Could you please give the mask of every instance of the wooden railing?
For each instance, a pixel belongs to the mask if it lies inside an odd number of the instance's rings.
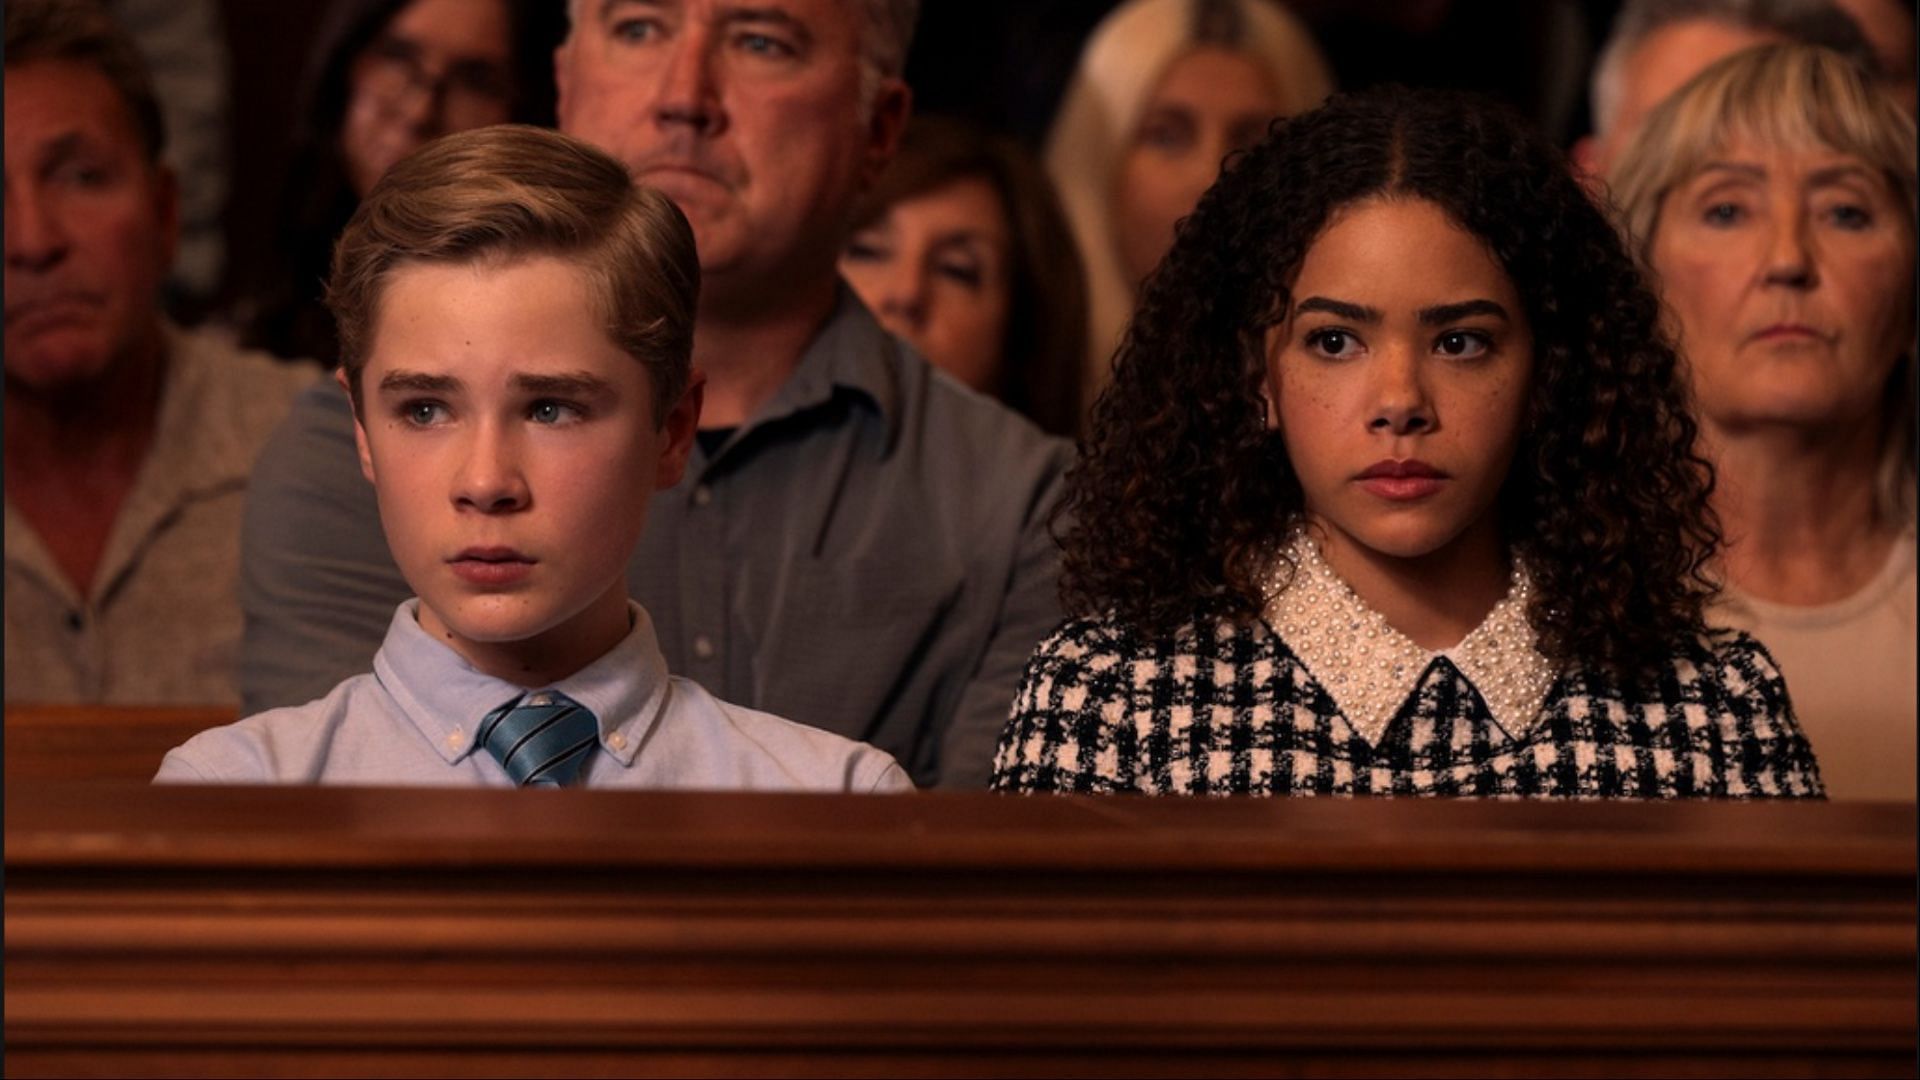
[[[146,782],[152,778],[166,752],[202,730],[232,722],[237,711],[230,707],[149,707],[82,705],[8,705],[4,714],[4,775],[6,783],[48,781],[111,780]]]
[[[5,1050],[8,1075],[1431,1075],[1913,1075],[1915,1059],[1915,818],[1913,805],[1510,804],[1384,800],[1215,801],[922,795],[873,797],[348,789],[180,788],[9,781],[5,809]]]

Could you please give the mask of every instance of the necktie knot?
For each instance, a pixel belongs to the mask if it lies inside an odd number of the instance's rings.
[[[574,782],[598,741],[598,723],[591,711],[557,691],[541,691],[520,696],[489,712],[479,727],[476,742],[489,752],[518,786],[565,786]]]

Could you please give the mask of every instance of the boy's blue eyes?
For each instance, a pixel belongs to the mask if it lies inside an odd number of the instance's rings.
[[[400,411],[404,419],[416,426],[429,426],[439,422],[445,418],[446,411],[445,406],[437,402],[425,401],[417,401],[404,403]]]
[[[556,400],[542,399],[529,406],[526,412],[527,419],[536,424],[547,426],[564,424],[584,419],[585,411],[580,405]],[[402,420],[414,427],[432,427],[448,422],[451,418],[451,412],[443,402],[429,400],[415,400],[401,403],[396,411]]]
[[[529,419],[541,424],[556,424],[580,418],[583,412],[576,406],[563,402],[544,400],[535,403],[529,411]]]

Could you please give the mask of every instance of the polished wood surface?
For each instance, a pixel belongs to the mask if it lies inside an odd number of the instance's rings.
[[[1915,830],[1912,804],[1784,806],[1001,798],[983,794],[871,797],[9,784],[6,795],[5,1027],[8,1075],[1096,1075],[1912,1075],[1915,1051]]]
[[[43,781],[118,780],[143,783],[152,778],[166,752],[201,731],[234,721],[238,710],[228,706],[174,707],[75,705],[7,705],[4,714],[4,776],[7,783]]]

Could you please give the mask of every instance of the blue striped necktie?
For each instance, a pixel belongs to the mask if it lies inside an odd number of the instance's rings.
[[[492,754],[518,786],[564,786],[574,783],[598,741],[598,722],[590,710],[557,691],[540,691],[513,699],[488,713],[479,728],[476,742]]]

